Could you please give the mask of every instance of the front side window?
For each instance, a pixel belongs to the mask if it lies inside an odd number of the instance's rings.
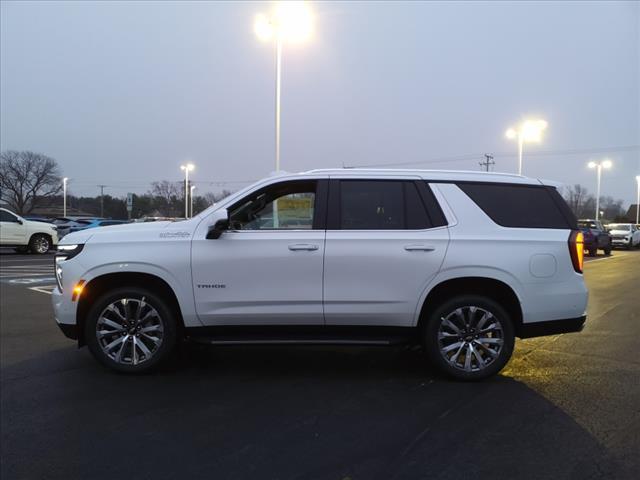
[[[12,222],[17,223],[18,221],[17,217],[16,217],[12,214],[4,210],[0,210],[0,221],[5,222]]]
[[[229,214],[229,224],[231,230],[289,230],[314,229],[314,217],[316,197],[316,181],[296,181],[270,186],[244,199],[238,204],[231,207]]]
[[[342,180],[339,184],[339,225],[342,230],[387,230],[420,229],[430,228],[431,224],[423,203],[416,186],[413,181],[377,180]]]

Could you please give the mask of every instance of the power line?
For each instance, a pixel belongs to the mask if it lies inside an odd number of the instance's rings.
[[[590,154],[620,152],[640,150],[640,145],[628,145],[626,146],[600,147],[577,149],[552,150],[533,152],[527,152],[527,157],[532,156],[569,155]],[[429,159],[404,162],[383,163],[363,165],[357,165],[354,167],[361,168],[388,167],[398,166],[421,165],[443,163],[451,163],[477,159],[477,158],[485,154],[479,153]],[[494,158],[517,157],[517,152],[500,152],[502,153],[493,154]]]

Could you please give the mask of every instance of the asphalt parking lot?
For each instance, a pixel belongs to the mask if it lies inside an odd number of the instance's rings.
[[[453,382],[436,375],[417,350],[404,348],[266,347],[185,347],[167,367],[152,375],[134,377],[108,372],[61,334],[53,321],[48,291],[53,287],[52,258],[0,253],[1,473],[3,479],[75,478],[374,479],[629,478],[637,478],[640,459],[640,249],[588,260],[585,270],[590,296],[588,324],[582,333],[518,341],[513,359],[499,377],[481,383],[467,384]]]

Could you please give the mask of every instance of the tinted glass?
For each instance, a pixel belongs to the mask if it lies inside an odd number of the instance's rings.
[[[573,227],[564,214],[558,202],[563,200],[556,199],[546,187],[520,185],[473,183],[462,183],[457,185],[495,222],[504,227],[535,228],[568,229]]]
[[[7,222],[17,222],[17,218],[15,216],[8,212],[3,210],[0,210],[0,221]]]
[[[387,181],[345,180],[340,182],[340,228],[358,230],[363,229],[378,230],[395,229],[421,229],[428,228],[430,224],[424,205],[413,182],[405,181]]]
[[[290,182],[285,184],[279,184],[268,188],[246,199],[238,205],[232,208],[229,216],[231,230],[273,230],[296,229],[313,229],[316,191],[316,182]]]

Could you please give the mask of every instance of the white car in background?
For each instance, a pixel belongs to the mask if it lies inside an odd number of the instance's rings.
[[[27,220],[8,210],[0,207],[0,246],[5,247],[15,247],[18,252],[25,253],[28,251],[38,254],[44,254],[57,245],[58,241],[57,229],[55,225],[38,221]]]
[[[635,224],[627,223],[616,223],[610,224],[607,227],[612,237],[612,243],[614,247],[625,247],[629,249],[640,246],[640,230]]]

